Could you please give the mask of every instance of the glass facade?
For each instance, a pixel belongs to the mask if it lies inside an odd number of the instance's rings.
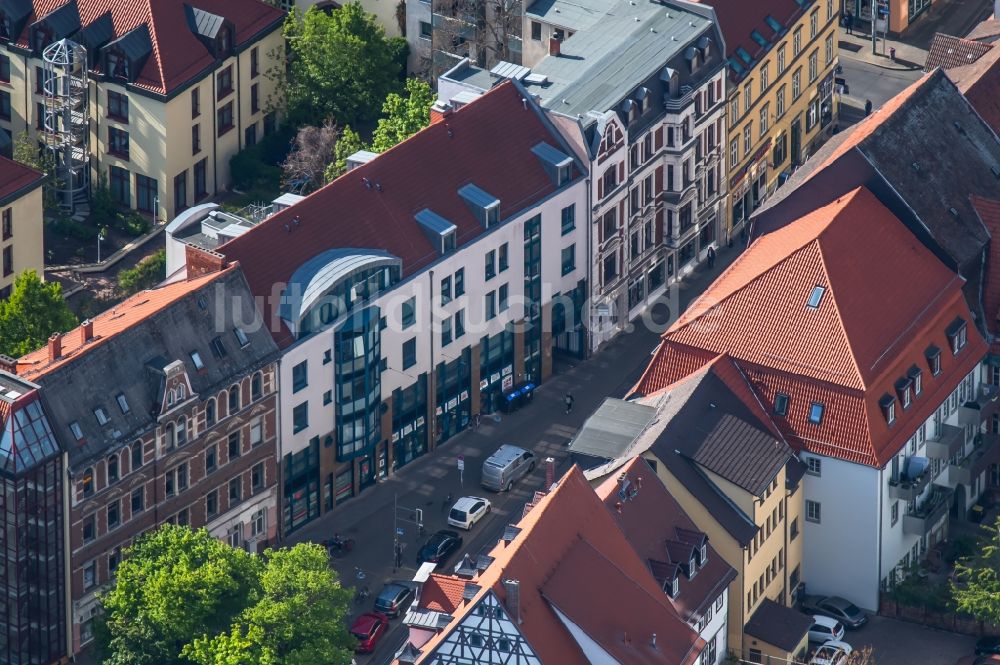
[[[396,266],[381,266],[352,274],[337,282],[309,312],[301,322],[301,337],[330,325],[357,305],[365,302],[397,282],[400,276],[400,268]]]
[[[436,372],[436,411],[438,444],[445,441],[467,427],[471,417],[470,398],[471,368],[470,360],[471,349],[467,347],[462,352],[461,356],[453,361],[438,364]]]
[[[427,428],[426,417],[428,404],[427,397],[427,374],[421,374],[416,383],[408,388],[394,390],[392,397],[392,441],[394,448],[393,465],[395,470],[423,454],[427,451]]]
[[[290,453],[284,456],[283,465],[284,491],[283,516],[285,532],[288,533],[319,516],[319,481],[320,477],[319,456],[319,438],[314,436],[307,448],[296,453]]]
[[[524,349],[525,381],[537,383],[541,381],[541,351],[542,321],[541,296],[541,218],[540,214],[526,221],[524,228],[524,276],[525,286]]]
[[[586,280],[580,280],[576,288],[569,292],[555,296],[552,311],[552,327],[553,349],[577,357],[583,357],[586,349],[586,330],[583,322],[585,302],[587,297]],[[650,284],[650,291],[655,287]]]
[[[514,348],[514,336],[512,330],[508,329],[491,337],[485,336],[480,341],[480,409],[482,413],[493,413],[499,409],[501,393],[505,382],[512,388],[513,382]]]
[[[344,461],[370,454],[380,439],[380,351],[379,308],[369,307],[353,315],[336,330],[334,337],[337,443],[337,460]]]
[[[13,405],[5,420],[0,441],[3,468],[0,472],[0,549],[3,559],[0,569],[0,586],[4,601],[0,606],[0,662],[13,664],[46,663],[59,659],[65,652],[65,622],[62,523],[63,519],[61,469],[59,450],[39,403],[31,400],[21,408]]]

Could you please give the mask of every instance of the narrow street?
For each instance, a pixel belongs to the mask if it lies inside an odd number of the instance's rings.
[[[358,588],[368,585],[373,597],[355,605],[353,616],[369,610],[383,584],[390,580],[410,580],[417,570],[416,555],[425,540],[436,531],[446,528],[447,496],[481,496],[490,500],[493,511],[463,535],[463,547],[446,562],[450,569],[467,553],[474,556],[493,547],[507,524],[519,520],[523,506],[544,484],[544,459],[555,458],[557,478],[568,469],[567,443],[606,396],[623,396],[639,378],[657,344],[659,332],[638,324],[633,330],[618,336],[587,361],[556,361],[556,373],[536,390],[532,403],[511,414],[485,417],[478,430],[467,430],[336,509],[290,535],[284,544],[328,539],[336,533],[356,540],[355,550],[336,559],[334,564],[345,586]],[[505,442],[533,450],[539,460],[534,472],[520,481],[510,493],[490,493],[479,486],[481,462]],[[678,286],[680,307],[685,307],[739,254],[736,244],[732,249],[720,247],[715,267],[710,270],[704,265]],[[373,655],[357,658],[359,663],[386,663],[403,643],[407,630],[397,618]],[[401,529],[402,567],[394,571],[393,541],[396,527]],[[406,521],[413,509],[422,509],[425,533],[419,537],[414,524]],[[565,414],[564,397],[568,391],[574,396],[574,409]],[[457,464],[460,454],[466,467],[461,479]],[[398,506],[399,523],[393,517],[394,504]],[[364,580],[358,578],[358,570],[364,572]]]

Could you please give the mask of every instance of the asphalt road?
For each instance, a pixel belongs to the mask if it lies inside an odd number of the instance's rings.
[[[895,70],[880,68],[860,60],[853,59],[845,52],[840,53],[840,63],[844,71],[841,75],[846,79],[851,94],[841,96],[841,102],[862,110],[866,99],[871,101],[876,110],[899,92],[922,76],[922,72],[918,70]],[[845,118],[846,122],[851,118]]]

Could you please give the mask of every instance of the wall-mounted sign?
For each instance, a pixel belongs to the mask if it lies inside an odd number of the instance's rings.
[[[458,398],[453,398],[447,403],[447,408],[449,411],[457,407],[458,403]]]
[[[460,395],[460,399],[461,401],[465,401],[469,398],[469,394],[467,390],[466,391],[462,391]]]
[[[480,382],[480,390],[484,390],[488,388],[490,381],[487,379],[482,379]]]
[[[490,378],[490,382],[493,383],[499,381],[501,377],[500,373],[493,373]]]
[[[513,375],[509,375],[503,378],[502,389],[505,390],[512,388],[513,384]]]
[[[510,375],[512,372],[512,365],[508,365],[502,369],[502,374],[505,376]]]

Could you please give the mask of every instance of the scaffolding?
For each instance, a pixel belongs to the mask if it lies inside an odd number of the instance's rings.
[[[52,153],[54,173],[52,185],[61,207],[72,214],[79,207],[85,207],[89,189],[89,89],[86,48],[66,38],[47,46],[43,52],[43,94],[44,98],[43,143]]]

